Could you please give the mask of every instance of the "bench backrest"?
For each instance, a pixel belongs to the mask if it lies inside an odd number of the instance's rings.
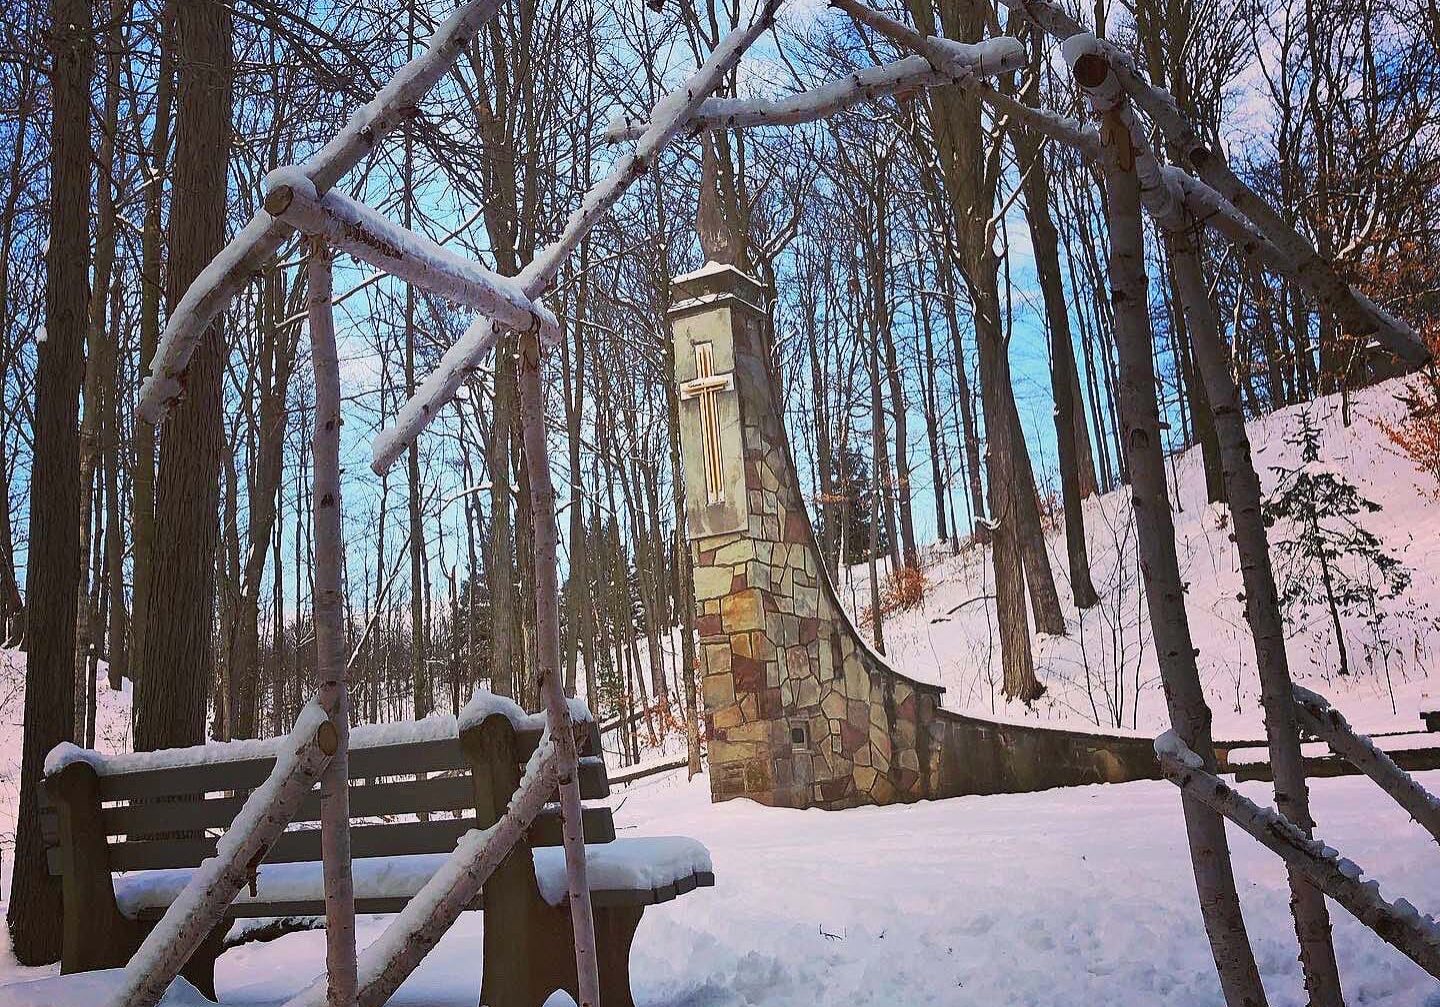
[[[394,741],[404,731],[393,724],[374,732],[375,744],[365,743],[365,729],[357,730],[349,761],[351,818],[351,843],[354,858],[449,852],[467,831],[492,824],[494,813],[488,802],[495,780],[519,769],[541,739],[538,727],[510,725],[511,740],[507,754],[483,755],[495,747],[479,743],[481,732],[494,733],[493,718],[468,731],[465,741],[453,736]],[[216,836],[231,824],[250,790],[264,781],[274,764],[274,756],[260,756],[152,768],[139,759],[134,769],[118,759],[98,772],[99,815],[112,872],[193,867],[215,853]],[[288,830],[267,854],[266,863],[320,860],[320,795],[312,791]],[[609,795],[597,731],[593,724],[581,731],[582,796],[592,800]],[[64,874],[64,862],[57,812],[42,790],[42,826],[52,875]],[[528,837],[532,846],[560,845],[561,833],[557,810],[548,808],[537,820]],[[587,842],[607,842],[615,837],[609,808],[586,808],[585,823]],[[482,782],[487,803],[476,814]],[[487,759],[502,756],[507,764],[493,767]]]

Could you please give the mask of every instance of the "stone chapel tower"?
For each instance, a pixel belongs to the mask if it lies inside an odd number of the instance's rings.
[[[783,391],[772,384],[764,341],[764,293],[759,283],[732,265],[714,263],[672,282],[676,300],[670,311],[680,403],[681,440],[712,800],[745,797],[778,806],[836,808],[974,793],[1015,792],[1055,786],[1156,777],[1151,738],[991,721],[941,709],[942,688],[900,674],[871,652],[838,601],[816,544],[783,426]]]
[[[836,807],[916,798],[930,793],[934,768],[928,729],[942,689],[910,682],[878,664],[854,632],[829,587],[798,486],[766,362],[762,286],[732,265],[713,264],[674,281],[675,303],[670,312],[681,401],[680,427],[700,645],[699,650],[713,799],[746,796],[775,805]]]

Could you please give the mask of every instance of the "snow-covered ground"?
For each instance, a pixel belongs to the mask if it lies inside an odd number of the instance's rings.
[[[1088,787],[1026,795],[961,798],[910,806],[835,812],[774,810],[737,800],[712,807],[704,777],[686,783],[682,772],[642,782],[613,798],[622,835],[686,834],[702,840],[713,853],[718,884],[646,912],[632,958],[637,1003],[659,1007],[815,1007],[819,1005],[1106,1005],[1110,1007],[1215,1007],[1222,1002],[1194,897],[1177,794],[1164,782]],[[1372,872],[1390,897],[1404,895],[1425,909],[1440,908],[1440,862],[1433,841],[1366,780],[1347,778],[1316,781],[1314,800],[1322,837]],[[1304,1004],[1280,861],[1243,836],[1232,835],[1238,874],[1262,976],[1275,1007]],[[1337,949],[1350,1003],[1395,1007],[1440,1007],[1440,984],[1335,908]],[[323,933],[303,933],[230,951],[218,963],[218,987],[226,1005],[277,1004],[304,986],[323,962]],[[391,1003],[416,1007],[474,1007],[480,980],[481,914],[466,914]],[[386,921],[371,917],[360,926],[361,943],[375,939]],[[0,982],[37,975],[13,966],[0,971]],[[0,988],[0,1006],[20,1003],[17,991]],[[1256,800],[1266,800],[1264,784],[1243,787]],[[1432,788],[1440,786],[1440,772],[1419,777]]]
[[[1134,526],[1129,496],[1123,490],[1085,501],[1087,545],[1101,604],[1081,614],[1070,602],[1064,536],[1057,528],[1048,542],[1070,633],[1065,637],[1039,636],[1034,645],[1037,674],[1049,690],[1032,711],[1000,695],[998,637],[993,621],[988,550],[971,547],[954,556],[942,548],[927,553],[929,591],[921,607],[889,617],[883,626],[889,662],[900,671],[946,686],[945,706],[962,711],[1061,723],[1119,726],[1156,733],[1168,726],[1138,575]],[[1406,594],[1381,606],[1386,618],[1378,632],[1357,618],[1344,621],[1352,665],[1363,666],[1345,680],[1337,676],[1337,654],[1327,615],[1319,608],[1301,613],[1288,635],[1293,678],[1331,699],[1359,729],[1373,732],[1420,729],[1416,710],[1440,699],[1440,680],[1433,668],[1440,593],[1440,487],[1391,444],[1378,424],[1403,417],[1403,381],[1391,381],[1354,395],[1352,426],[1342,425],[1338,396],[1287,409],[1249,424],[1255,462],[1267,495],[1278,479],[1274,468],[1298,465],[1299,450],[1285,442],[1306,410],[1323,431],[1321,465],[1341,474],[1383,510],[1360,519],[1410,571],[1414,580]],[[1239,564],[1224,508],[1207,505],[1200,452],[1194,449],[1176,458],[1171,468],[1181,510],[1174,515],[1192,631],[1219,738],[1251,739],[1264,737],[1253,651],[1244,615]],[[867,570],[861,565],[836,586],[853,617],[869,605]]]

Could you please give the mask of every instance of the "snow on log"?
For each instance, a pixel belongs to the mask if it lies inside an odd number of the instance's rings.
[[[1099,53],[1111,65],[1121,86],[1204,181],[1253,222],[1268,239],[1294,264],[1294,277],[1339,318],[1350,332],[1373,335],[1390,351],[1413,365],[1424,364],[1431,355],[1413,329],[1346,284],[1301,233],[1234,173],[1223,154],[1210,148],[1179,108],[1173,96],[1145,80],[1129,55],[1107,40],[1099,40]],[[1088,30],[1054,0],[1001,0],[1006,7],[1025,16],[1047,34],[1063,42]]]
[[[942,62],[938,68],[921,54],[889,64],[864,68],[810,90],[778,98],[709,98],[702,104],[693,122],[708,128],[738,128],[768,125],[794,125],[821,119],[865,101],[870,101],[927,87],[955,84],[1024,69],[1025,56],[1022,44],[1010,37],[993,38],[971,45],[931,36],[928,41]],[[604,141],[610,143],[639,138],[649,125],[641,118],[616,116],[604,132]]]
[[[488,829],[466,833],[444,865],[438,869],[382,933],[359,955],[359,1007],[382,1007],[477,896],[487,880],[519,840],[545,804],[556,784],[555,745],[547,736],[532,755],[504,816]],[[284,1007],[323,1007],[326,1001],[326,978],[322,975],[289,1001]]]
[[[1201,760],[1176,737],[1160,736],[1155,745],[1162,772],[1186,794],[1224,816],[1282,858],[1290,866],[1382,938],[1434,976],[1440,979],[1440,923],[1428,915],[1422,915],[1404,898],[1389,902],[1380,895],[1378,881],[1362,881],[1365,872],[1317,839],[1308,838],[1299,828],[1272,809],[1260,807],[1203,767]]]
[[[1161,226],[1174,230],[1184,229],[1190,223],[1184,211],[1184,193],[1177,180],[1163,169],[1144,131],[1126,100],[1127,94],[1111,65],[1104,57],[1099,39],[1092,34],[1082,33],[1066,39],[1062,47],[1062,53],[1073,77],[1085,92],[1092,109],[1099,116],[1111,111],[1129,133],[1128,153],[1133,157],[1133,169],[1140,186],[1141,199],[1147,211]]]
[[[292,229],[261,209],[251,219],[189,286],[169,317],[139,399],[138,412],[146,421],[157,425],[183,392],[185,370],[202,334],[233,297],[280,247]],[[416,105],[457,60],[467,42],[497,14],[501,0],[469,0],[442,22],[424,50],[399,70],[368,104],[357,110],[342,129],[301,167],[318,192],[325,193],[400,123],[412,115]]]
[[[154,1007],[177,974],[215,926],[299,808],[337,749],[337,734],[327,711],[313,699],[303,708],[267,780],[251,794],[224,835],[217,842],[216,855],[202,863],[126,965],[124,984],[109,1007]]]
[[[273,170],[266,178],[265,211],[305,234],[323,237],[329,244],[390,274],[456,303],[488,314],[494,320],[520,332],[535,328],[548,343],[558,341],[560,329],[553,312],[527,298],[517,282],[441,246],[429,237],[397,225],[369,207],[335,190],[319,196],[309,178],[295,165]]]
[[[1343,715],[1318,694],[1296,684],[1294,691],[1297,720],[1306,731],[1324,740],[1332,750],[1370,778],[1436,839],[1440,841],[1440,800],[1433,796],[1369,738],[1356,732]]]
[[[592,226],[606,216],[629,186],[650,169],[659,153],[689,124],[705,100],[736,67],[745,51],[772,23],[782,0],[766,0],[750,24],[734,29],[722,39],[702,65],[682,85],[661,98],[652,111],[649,124],[632,153],[620,158],[612,173],[592,186],[568,220],[558,239],[543,249],[517,276],[526,296],[535,301],[548,289],[562,265]],[[483,316],[476,319],[397,414],[393,423],[379,434],[372,445],[372,469],[377,475],[385,472],[455,394],[467,374],[492,350],[503,333],[503,327]]]

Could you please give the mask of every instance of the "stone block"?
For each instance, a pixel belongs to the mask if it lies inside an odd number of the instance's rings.
[[[857,790],[868,795],[871,791],[878,775],[874,769],[860,764],[854,771],[854,778]]]
[[[796,646],[787,649],[785,659],[786,670],[789,678],[794,679],[809,677],[813,675],[809,659],[809,651],[805,648]]]
[[[899,753],[899,764],[903,769],[912,771],[918,774],[919,768],[918,753],[912,748],[904,748]]]
[[[851,698],[858,700],[865,698],[869,694],[870,677],[858,660],[850,660],[844,663],[844,673],[845,693]]]
[[[724,674],[731,671],[731,650],[728,644],[705,644],[702,648],[704,663],[704,673],[709,675]]]
[[[721,614],[724,627],[727,632],[733,633],[763,628],[760,593],[752,588],[740,593],[729,595],[722,600]]]
[[[747,586],[758,588],[762,590],[770,590],[772,585],[769,565],[756,559],[746,563],[745,576]]]
[[[714,564],[724,566],[736,566],[754,558],[754,544],[750,539],[742,537],[722,548],[716,550],[714,558]]]
[[[741,724],[741,714],[738,705],[732,703],[716,710],[710,720],[714,730],[723,731]]]
[[[705,705],[708,710],[715,711],[727,705],[735,702],[734,680],[731,674],[706,675],[702,681],[702,692]]]
[[[757,719],[746,722],[730,728],[726,731],[725,740],[731,743],[739,742],[770,743],[770,730],[769,725],[766,721]]]
[[[828,717],[836,721],[843,719],[847,712],[847,702],[845,696],[837,690],[830,689],[821,701],[821,708]]]
[[[729,593],[732,582],[731,569],[727,566],[696,566],[693,575],[696,598],[702,600],[717,598]]]
[[[819,703],[820,697],[820,684],[815,678],[807,676],[798,680],[796,684],[795,706],[800,707],[812,707]]]
[[[767,686],[766,662],[737,654],[732,656],[732,672],[733,686],[737,693],[758,692]]]

